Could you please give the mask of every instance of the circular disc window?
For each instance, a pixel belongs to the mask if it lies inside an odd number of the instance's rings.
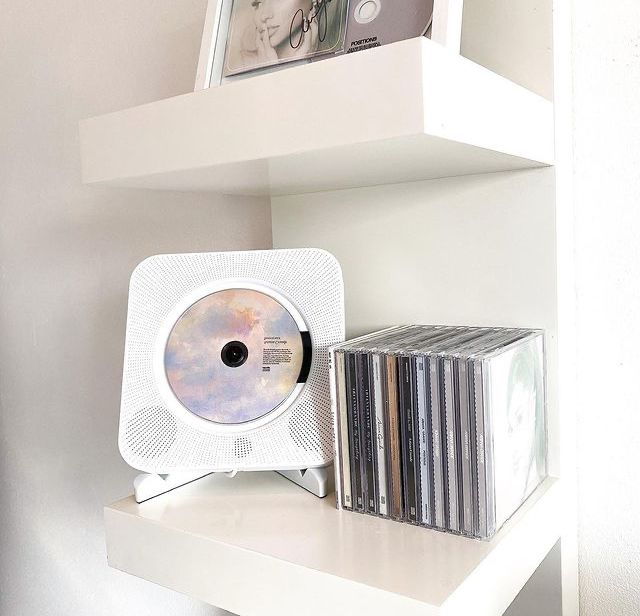
[[[270,295],[249,289],[227,289],[210,294],[197,301],[184,312],[174,325],[168,337],[164,355],[165,370],[168,382],[175,396],[187,410],[210,421],[225,424],[238,424],[255,420],[277,409],[292,393],[296,387],[303,362],[304,349],[300,329],[290,312]]]
[[[380,0],[361,0],[354,11],[354,17],[357,23],[362,24],[367,24],[375,20],[380,13],[382,7]]]

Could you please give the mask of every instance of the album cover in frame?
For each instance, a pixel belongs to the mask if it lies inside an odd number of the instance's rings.
[[[206,16],[196,82],[196,90],[217,86],[227,79],[241,76],[261,70],[273,70],[290,63],[310,61],[318,57],[343,51],[348,0],[209,0]]]
[[[460,49],[464,0],[403,0],[400,8],[397,0],[209,0],[206,15],[195,86],[195,91],[217,86],[225,82],[287,67],[369,49],[411,38],[425,36],[457,53]]]

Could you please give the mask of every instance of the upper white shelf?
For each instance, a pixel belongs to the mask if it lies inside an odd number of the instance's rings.
[[[542,166],[553,164],[553,106],[549,101],[423,37],[248,79],[81,121],[80,128],[83,175],[85,183],[158,189],[277,195],[366,186]]]
[[[405,616],[501,616],[560,537],[558,512],[562,507],[559,481],[548,478],[491,542],[483,542],[335,509],[332,497],[320,500],[275,473],[241,473],[231,480],[224,476],[211,476],[138,505],[131,496],[104,509],[109,565],[244,616],[350,616],[359,612],[374,616],[401,614]]]

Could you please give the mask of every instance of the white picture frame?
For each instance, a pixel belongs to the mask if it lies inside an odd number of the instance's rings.
[[[208,0],[204,24],[203,33],[194,89],[198,91],[219,85],[221,81],[224,56],[224,52],[232,5],[232,0]]]
[[[459,55],[461,48],[462,24],[463,20],[464,0],[434,0],[434,4],[430,39]]]

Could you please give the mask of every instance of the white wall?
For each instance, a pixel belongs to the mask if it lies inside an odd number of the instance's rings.
[[[640,613],[640,402],[638,390],[640,367],[640,213],[640,5],[637,0],[608,1],[582,0],[574,3],[574,92],[575,196],[578,327],[578,376],[579,522],[581,615],[586,616],[630,616]]]
[[[0,0],[0,355],[0,612],[1,616],[60,615],[122,616],[215,614],[219,611],[106,567],[101,506],[130,492],[132,472],[119,457],[116,444],[128,277],[135,264],[148,255],[161,252],[270,247],[269,201],[88,188],[80,185],[77,122],[81,118],[192,90],[206,0],[136,0],[31,2]]]

